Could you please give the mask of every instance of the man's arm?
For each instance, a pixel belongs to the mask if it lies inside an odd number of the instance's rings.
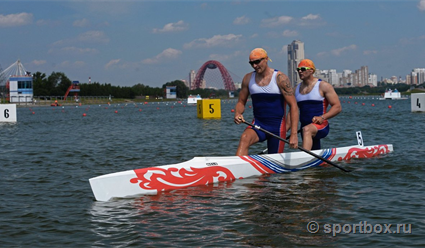
[[[289,78],[284,74],[280,72],[279,72],[277,76],[277,82],[285,99],[286,102],[290,108],[289,114],[290,118],[289,118],[291,123],[290,124],[291,133],[290,140],[290,147],[293,148],[297,148],[298,146],[298,136],[297,132],[299,119],[299,113],[297,104],[294,92],[294,90],[291,86],[291,84]]]
[[[323,95],[326,99],[330,105],[331,107],[328,112],[322,116],[326,119],[329,119],[336,116],[337,115],[342,111],[342,107],[339,98],[332,85],[327,82],[323,81],[320,84],[320,89],[323,93]]]
[[[251,75],[251,73],[247,73],[244,77],[242,81],[241,90],[239,94],[238,102],[236,103],[235,110],[234,121],[236,124],[240,124],[244,120],[243,115],[245,108],[246,103],[249,95],[249,82]]]

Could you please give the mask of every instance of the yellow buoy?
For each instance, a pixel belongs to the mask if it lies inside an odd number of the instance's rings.
[[[203,119],[220,119],[221,117],[221,103],[220,99],[203,99],[197,101],[197,117]]]

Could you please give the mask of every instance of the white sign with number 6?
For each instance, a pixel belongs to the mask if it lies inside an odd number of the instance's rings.
[[[0,104],[0,122],[17,122],[16,105],[17,104]]]

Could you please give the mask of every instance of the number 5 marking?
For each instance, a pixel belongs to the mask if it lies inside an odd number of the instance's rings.
[[[214,112],[214,110],[213,105],[215,104],[209,104],[209,109],[210,109],[209,111],[212,115]]]

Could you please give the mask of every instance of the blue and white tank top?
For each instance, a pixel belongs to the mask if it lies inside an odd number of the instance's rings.
[[[254,114],[254,118],[261,120],[264,122],[280,124],[285,116],[286,109],[286,105],[283,96],[279,87],[277,84],[276,77],[279,70],[274,70],[271,80],[268,85],[264,86],[259,86],[255,80],[256,72],[254,71],[251,76],[249,84],[249,90],[252,100],[253,110]]]
[[[297,104],[300,112],[299,116],[302,127],[311,123],[314,116],[321,116],[326,113],[327,107],[328,107],[328,103],[325,97],[321,96],[319,88],[321,80],[320,78],[316,83],[313,88],[309,93],[305,94],[300,94],[300,87],[302,83],[298,84],[295,93]],[[326,122],[327,125],[327,121]]]

